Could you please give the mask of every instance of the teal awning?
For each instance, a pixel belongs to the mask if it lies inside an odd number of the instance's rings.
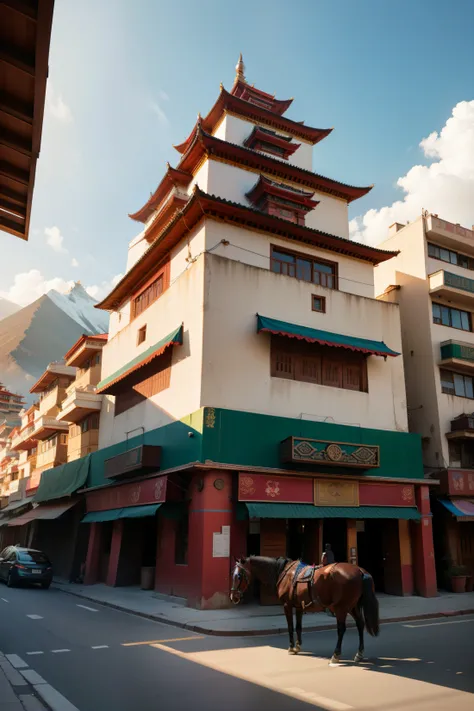
[[[389,356],[397,356],[401,354],[392,350],[382,341],[375,341],[311,328],[269,318],[257,314],[257,332],[268,332],[273,334],[333,347],[340,347],[351,350],[384,357]]]
[[[112,521],[129,518],[141,518],[154,516],[162,504],[154,504],[150,505],[146,505],[98,511],[88,512],[82,520],[82,523],[92,523]]]
[[[323,507],[310,504],[276,503],[245,503],[244,505],[250,518],[312,519],[329,518],[368,519],[389,519],[420,520],[420,515],[416,507],[367,506],[351,507]],[[245,510],[239,502],[238,515],[239,520],[246,518]]]
[[[169,346],[176,345],[182,345],[183,341],[183,324],[172,332],[127,363],[108,377],[99,382],[97,386],[96,392],[101,393],[108,392],[115,384],[121,380],[147,364],[153,359],[163,353]]]
[[[33,498],[34,503],[41,503],[65,497],[70,496],[85,485],[89,472],[91,454],[86,457],[72,461],[51,469],[43,471],[41,477],[39,486],[37,491]]]

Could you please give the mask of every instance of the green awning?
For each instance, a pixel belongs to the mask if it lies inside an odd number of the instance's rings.
[[[41,503],[65,497],[70,496],[85,485],[89,472],[91,454],[85,457],[78,459],[48,470],[43,471],[38,489],[33,498],[34,503]]]
[[[150,505],[146,505],[98,511],[88,512],[82,520],[82,523],[92,523],[112,521],[129,518],[141,518],[154,516],[162,504],[154,504]]]
[[[351,350],[384,357],[389,356],[397,356],[401,354],[392,350],[382,341],[375,341],[311,328],[269,318],[257,314],[257,333],[268,332],[273,334],[333,347],[340,347]]]
[[[322,507],[309,504],[275,503],[245,503],[243,508],[240,501],[237,514],[239,520],[246,519],[245,508],[250,518],[310,519],[331,518],[366,519],[389,519],[420,520],[420,515],[416,507],[367,506],[351,507]]]
[[[176,345],[182,345],[183,341],[183,324],[171,333],[124,365],[108,377],[99,382],[97,386],[96,392],[101,393],[108,392],[115,384],[121,380],[147,364],[153,359],[163,353],[169,346]]]

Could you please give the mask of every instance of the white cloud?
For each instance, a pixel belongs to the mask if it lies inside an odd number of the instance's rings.
[[[442,218],[470,228],[474,221],[474,101],[461,101],[453,109],[452,114],[440,132],[433,132],[420,142],[420,146],[425,156],[434,160],[429,166],[416,165],[411,168],[406,175],[398,179],[397,184],[405,194],[404,198],[378,210],[373,209],[350,221],[351,239],[373,245],[377,244],[386,239],[389,225],[396,221],[403,223],[416,219],[421,213],[422,208],[438,215]]]
[[[51,82],[48,82],[46,101],[46,108],[48,113],[57,120],[63,123],[71,123],[73,119],[72,111],[63,99],[62,95],[56,92]]]
[[[163,90],[159,90],[158,92],[158,96],[164,101],[169,101],[170,99],[169,95],[164,91]]]
[[[79,267],[79,263],[77,259],[76,258],[72,258],[71,262],[71,266],[75,267]]]
[[[17,303],[22,306],[24,306],[34,301],[53,288],[61,293],[67,293],[74,285],[74,281],[67,281],[59,277],[46,280],[38,269],[32,269],[28,272],[20,273],[15,276],[13,284],[8,291],[0,292],[0,295]]]
[[[86,288],[87,293],[93,298],[100,302],[105,296],[107,296],[120,280],[123,276],[123,274],[117,274],[109,281],[104,281],[99,285],[93,285]]]
[[[160,102],[154,98],[149,101],[149,107],[153,113],[157,116],[160,122],[165,125],[169,125],[169,120]],[[158,94],[161,101],[169,101],[169,97],[165,92],[159,91]]]
[[[45,232],[47,244],[54,250],[58,252],[67,252],[63,245],[64,238],[57,226],[51,227],[46,227],[44,231]]]

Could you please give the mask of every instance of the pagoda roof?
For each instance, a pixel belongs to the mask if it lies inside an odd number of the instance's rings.
[[[99,309],[112,310],[117,308],[128,298],[132,292],[147,280],[157,265],[181,239],[199,224],[205,218],[227,222],[247,229],[263,231],[289,240],[307,244],[369,262],[374,265],[396,256],[398,252],[388,251],[355,242],[351,240],[293,223],[275,216],[269,215],[255,208],[249,207],[205,193],[195,186],[192,195],[186,204],[114,288],[107,297],[94,306]]]
[[[252,169],[256,172],[263,172],[302,185],[309,187],[314,190],[344,199],[349,203],[365,195],[371,190],[373,186],[361,187],[352,186],[318,174],[252,149],[221,140],[207,133],[202,126],[198,125],[194,138],[180,162],[178,167],[181,171],[192,173],[200,163],[205,155],[213,155],[239,166]]]
[[[228,112],[249,120],[290,134],[314,145],[331,133],[332,129],[323,129],[306,126],[303,122],[296,122],[232,94],[221,87],[220,94],[216,102],[206,117],[198,120],[187,139],[174,147],[179,153],[185,153],[192,141],[200,123],[205,131],[212,133],[220,121],[224,113]]]
[[[169,191],[174,187],[180,186],[187,187],[192,180],[192,174],[172,167],[168,164],[166,173],[153,194],[152,194],[148,200],[139,210],[134,213],[129,214],[130,218],[138,222],[146,223]]]
[[[287,100],[277,100],[274,95],[269,94],[248,84],[246,81],[236,78],[230,93],[234,96],[241,98],[252,103],[253,101],[258,102],[257,106],[270,107],[268,110],[276,113],[281,116],[287,111],[293,101],[293,97]]]
[[[314,209],[317,205],[319,201],[313,200],[314,192],[307,192],[282,183],[278,183],[262,176],[259,179],[256,183],[245,195],[252,203],[256,203],[265,195],[271,195],[277,198],[283,199],[308,210]]]

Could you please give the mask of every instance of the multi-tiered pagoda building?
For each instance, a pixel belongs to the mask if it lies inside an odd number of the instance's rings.
[[[96,391],[104,394],[98,452],[91,455],[84,524],[90,526],[85,582],[104,581],[112,585],[139,583],[141,572],[154,571],[152,585],[160,592],[185,597],[190,605],[209,608],[228,604],[230,556],[251,553],[319,560],[324,542],[331,543],[337,559],[358,562],[374,575],[378,589],[394,594],[436,594],[428,485],[423,476],[420,440],[408,430],[398,305],[374,299],[374,268],[396,254],[349,240],[348,204],[370,192],[313,171],[312,148],[331,133],[285,116],[293,101],[280,100],[248,83],[241,57],[231,92],[222,87],[216,103],[176,148],[179,155],[176,167],[168,166],[154,193],[131,217],[140,225],[140,232],[129,245],[126,274],[98,307],[111,312],[109,340],[103,349],[102,379]],[[262,589],[261,601],[272,600]]]

